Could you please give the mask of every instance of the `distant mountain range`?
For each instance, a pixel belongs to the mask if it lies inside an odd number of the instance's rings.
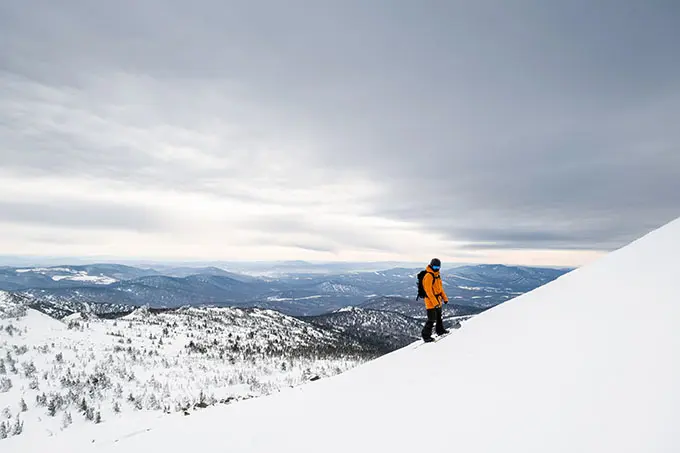
[[[246,275],[214,267],[193,268],[183,267],[141,268],[116,264],[101,264],[29,268],[7,267],[0,268],[0,290],[12,291],[48,305],[54,310],[88,310],[100,313],[113,312],[130,307],[148,306],[155,308],[168,308],[209,305],[270,308],[294,316],[311,316],[325,314],[351,305],[384,310],[380,303],[386,303],[395,311],[409,316],[422,315],[422,301],[415,301],[417,269],[395,268],[378,271],[356,271],[337,273],[311,272],[309,263],[296,263],[295,268],[304,268],[305,272],[282,273],[277,277]],[[478,265],[453,268],[442,273],[445,288],[451,300],[451,306],[463,311],[489,308],[542,285],[566,273],[568,269],[539,268],[496,265]]]

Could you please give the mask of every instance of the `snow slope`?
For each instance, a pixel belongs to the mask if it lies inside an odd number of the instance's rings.
[[[210,408],[187,417],[176,417],[155,425],[139,426],[129,436],[93,442],[92,438],[61,436],[46,443],[13,437],[2,444],[3,452],[54,451],[85,452],[245,452],[412,452],[416,451],[507,452],[680,452],[680,312],[680,290],[676,260],[680,253],[680,218],[624,248],[533,291],[483,313],[436,344],[417,343],[336,376],[262,398],[247,400],[230,406]]]

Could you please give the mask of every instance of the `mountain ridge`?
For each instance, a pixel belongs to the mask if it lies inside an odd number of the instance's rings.
[[[330,312],[346,306],[359,306],[370,298],[378,296],[393,296],[406,297],[415,296],[415,277],[417,269],[394,268],[380,271],[333,274],[292,274],[277,278],[265,278],[241,276],[228,272],[209,271],[198,275],[183,267],[176,272],[182,276],[163,275],[154,270],[136,269],[128,266],[108,265],[104,267],[93,265],[89,267],[19,268],[6,268],[0,272],[0,289],[13,290],[32,297],[62,301],[66,303],[122,305],[165,307],[212,304],[228,306],[258,306],[275,309],[291,315],[315,315]],[[486,308],[501,303],[559,276],[563,272],[539,267],[527,272],[524,268],[478,266],[457,271],[453,269],[444,273],[444,284],[451,301],[457,304]]]

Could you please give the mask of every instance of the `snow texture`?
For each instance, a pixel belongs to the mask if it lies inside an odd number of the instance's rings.
[[[54,451],[83,452],[247,452],[408,452],[423,451],[572,453],[577,452],[680,452],[680,336],[677,332],[680,316],[677,258],[680,254],[680,218],[625,247],[533,291],[480,314],[435,344],[415,343],[346,372],[267,396],[200,411],[186,417],[177,415],[160,420],[122,420],[115,436],[109,425],[92,425],[88,433],[65,432],[48,441],[18,435],[3,442],[2,452]]]

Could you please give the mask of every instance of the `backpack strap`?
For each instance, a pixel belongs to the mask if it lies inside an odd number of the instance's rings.
[[[441,294],[441,293],[438,294],[434,292],[434,284],[437,278],[441,280],[441,276],[440,275],[436,275],[428,270],[427,272],[431,274],[432,274],[433,279],[432,284],[432,292],[437,298],[442,295]]]

